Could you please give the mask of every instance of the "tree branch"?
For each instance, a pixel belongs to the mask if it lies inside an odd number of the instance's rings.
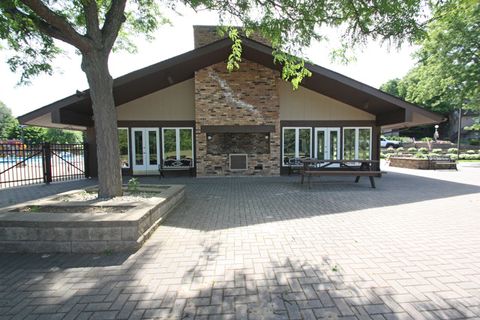
[[[27,6],[36,14],[42,19],[43,19],[46,24],[50,25],[63,35],[62,38],[57,38],[74,46],[84,53],[90,50],[91,46],[88,39],[79,34],[70,24],[67,20],[53,11],[43,4],[42,0],[19,0]]]
[[[120,29],[123,23],[126,19],[124,13],[127,0],[113,0],[110,8],[106,15],[104,25],[102,29],[102,34],[104,42],[104,48],[105,52],[109,53],[113,46],[118,35]]]
[[[83,0],[82,3],[83,8],[86,22],[87,36],[91,39],[98,45],[101,40],[101,33],[99,28],[98,13],[98,8],[97,4],[95,0]]]

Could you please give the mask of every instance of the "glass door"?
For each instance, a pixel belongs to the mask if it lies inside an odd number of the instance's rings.
[[[158,168],[160,155],[159,144],[159,128],[132,128],[132,138],[133,168],[133,174],[158,174]]]
[[[340,149],[340,128],[315,128],[315,158],[321,160],[336,160],[340,159],[339,151]]]

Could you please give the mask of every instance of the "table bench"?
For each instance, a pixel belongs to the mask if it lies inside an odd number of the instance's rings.
[[[435,156],[427,156],[427,158],[429,162],[429,169],[434,169],[434,170],[438,168],[443,169],[453,169],[458,170],[457,167],[456,161],[452,159],[448,156],[442,156],[439,155]]]
[[[309,188],[311,188],[311,176],[356,176],[355,183],[359,183],[360,177],[365,176],[369,177],[370,183],[372,188],[376,188],[375,184],[374,177],[379,177],[387,172],[377,170],[379,162],[378,160],[323,160],[309,159],[303,161],[304,165],[301,174],[301,184],[303,184],[305,176],[307,176],[308,184]],[[339,166],[335,168],[330,167],[335,163]],[[361,165],[352,165],[359,163]]]
[[[167,159],[162,162],[161,163],[158,167],[160,178],[165,177],[164,173],[167,171],[188,171],[190,175],[190,176],[194,176],[194,171],[193,160],[188,158],[184,158],[186,159],[175,160],[177,159]]]

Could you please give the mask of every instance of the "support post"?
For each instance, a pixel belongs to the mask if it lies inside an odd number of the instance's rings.
[[[49,142],[43,144],[44,166],[44,181],[47,185],[48,184],[52,182],[52,173],[51,154],[51,147]]]
[[[90,176],[90,172],[89,153],[89,147],[88,143],[84,143],[83,145],[84,157],[84,172],[85,178],[89,178]]]

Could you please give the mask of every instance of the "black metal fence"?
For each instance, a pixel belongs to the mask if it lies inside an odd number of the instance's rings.
[[[12,144],[0,144],[0,189],[25,185],[45,183],[70,180],[81,179],[89,176],[88,159],[88,144],[56,144],[44,143],[36,145]]]

